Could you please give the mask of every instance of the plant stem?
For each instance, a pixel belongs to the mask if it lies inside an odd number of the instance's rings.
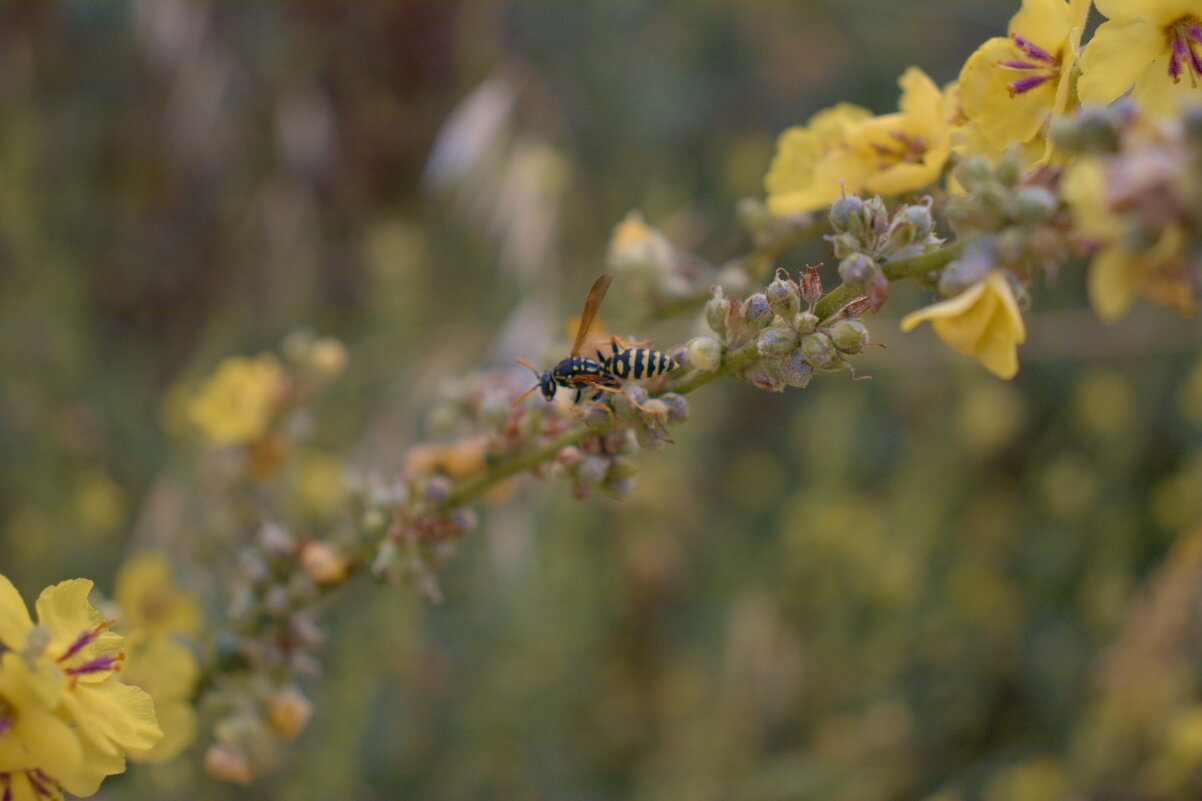
[[[885,262],[881,266],[886,277],[895,280],[920,276],[942,268],[961,254],[964,247],[964,241],[960,240],[954,243],[922,255],[892,262]],[[847,303],[865,294],[862,286],[856,285],[842,284],[819,301],[814,311],[820,319],[825,319],[836,312]]]

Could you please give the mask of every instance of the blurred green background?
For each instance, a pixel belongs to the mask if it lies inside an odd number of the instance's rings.
[[[446,603],[434,607],[402,589],[357,586],[330,607],[325,678],[308,686],[317,714],[282,773],[245,791],[206,779],[195,756],[161,768],[140,767],[103,785],[103,798],[454,799],[920,799],[1196,798],[1202,791],[1202,720],[1197,663],[1202,628],[1202,398],[1198,327],[1148,309],[1107,330],[1084,312],[1079,278],[1069,268],[1056,288],[1038,292],[1019,379],[1006,385],[922,333],[902,338],[895,322],[921,295],[903,287],[871,329],[889,348],[864,359],[872,383],[823,374],[808,389],[772,396],[729,381],[700,391],[668,451],[639,457],[645,470],[630,500],[572,502],[564,485],[535,485],[493,510],[445,572]],[[348,342],[352,364],[321,410],[315,442],[360,468],[395,469],[442,381],[470,368],[542,353],[599,271],[611,228],[635,207],[682,245],[719,261],[743,247],[731,210],[739,197],[758,194],[777,133],[838,99],[890,111],[903,68],[916,63],[942,85],[983,39],[1003,33],[1014,3],[839,0],[315,3],[141,2],[7,3],[0,14],[0,569],[30,598],[47,583],[83,574],[104,587],[129,551],[154,544],[188,555],[195,533],[163,506],[162,483],[186,474],[196,450],[173,432],[170,391],[231,353],[257,353],[303,325]],[[690,335],[681,324],[646,333],[665,346]],[[616,286],[605,311],[621,321],[622,291]]]

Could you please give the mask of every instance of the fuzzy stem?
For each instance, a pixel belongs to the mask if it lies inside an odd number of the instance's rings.
[[[960,240],[952,244],[916,257],[883,263],[881,267],[886,277],[893,280],[920,276],[942,268],[961,254],[964,247],[964,241]],[[862,286],[856,285],[842,284],[819,301],[814,311],[820,319],[824,319],[837,311],[847,303],[865,294]]]
[[[590,437],[604,434],[613,428],[613,422],[601,426],[579,425],[551,441],[536,448],[500,459],[480,473],[457,484],[443,505],[444,510],[461,506],[482,494],[499,482],[552,459],[562,448],[576,444]],[[719,378],[748,367],[760,357],[754,340],[726,354],[721,364],[716,370],[708,372],[691,368],[668,380],[665,391],[686,394]]]

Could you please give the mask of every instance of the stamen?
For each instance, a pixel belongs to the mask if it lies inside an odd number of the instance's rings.
[[[3,796],[0,796],[0,801],[13,801],[13,793],[11,785],[11,774],[7,773],[0,773],[0,783],[3,783],[4,791]]]
[[[107,655],[95,658],[79,666],[67,668],[65,672],[72,677],[109,670],[119,670],[117,663],[125,659],[125,654],[122,652],[115,655]]]
[[[102,630],[115,622],[103,621],[92,629],[86,630],[80,635],[56,661],[61,663],[73,656],[97,637]]]
[[[1008,90],[1011,97],[1031,90],[1045,83],[1050,80],[1052,76],[1048,75],[1040,75],[1038,76],[1033,76],[1016,81],[1008,85]]]
[[[1012,37],[1017,47],[1026,55],[1039,61],[1042,61],[1049,65],[1057,63],[1057,60],[1046,51],[1018,34],[1013,34]]]
[[[1009,68],[1020,70],[1043,69],[1043,66],[1024,61],[1001,61],[998,65]]]
[[[0,738],[8,734],[12,727],[13,719],[9,714],[4,716],[0,717]]]
[[[41,772],[36,770],[30,770],[26,774],[27,779],[37,795],[49,798],[53,797],[52,791],[38,780],[42,776]]]

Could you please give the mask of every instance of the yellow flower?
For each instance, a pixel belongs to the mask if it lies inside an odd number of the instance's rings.
[[[7,578],[0,574],[0,641],[36,675],[40,687],[49,688],[51,680],[60,686],[53,713],[68,725],[72,740],[57,739],[61,759],[69,762],[44,763],[9,779],[14,794],[46,788],[41,797],[53,797],[61,788],[81,797],[94,793],[105,776],[124,771],[125,752],[149,750],[162,737],[150,697],[142,689],[122,684],[112,675],[124,657],[120,650],[124,639],[107,629],[108,624],[87,600],[93,582],[79,578],[45,588],[36,600],[39,625],[35,626],[20,596]],[[7,655],[3,663],[4,685],[21,687],[22,676]],[[48,689],[42,689],[43,699],[48,697]]]
[[[1077,87],[1081,101],[1089,103],[1110,103],[1129,90],[1141,107],[1159,114],[1173,113],[1187,99],[1202,100],[1202,10],[1197,0],[1095,0],[1096,7],[1108,20],[1099,27],[1083,51],[1080,60],[1081,74]]]
[[[920,189],[937,179],[950,153],[951,126],[943,93],[919,68],[909,68],[898,81],[903,91],[898,112],[875,117],[861,107],[843,103],[814,115],[805,128],[797,127],[785,131],[778,141],[777,152],[765,181],[768,208],[773,214],[784,215],[810,211],[827,206],[843,193],[872,192],[890,196]]]
[[[845,135],[850,128],[872,116],[867,109],[846,102],[813,114],[805,127],[797,126],[787,130],[779,137],[776,154],[765,179],[768,209],[775,215],[783,216],[815,210],[830,205],[843,191],[843,182],[847,184],[847,191],[858,191],[863,169],[848,152],[844,144]]]
[[[1087,286],[1091,306],[1103,322],[1112,323],[1125,316],[1137,297],[1142,296],[1158,304],[1174,308],[1185,315],[1196,312],[1196,299],[1186,263],[1184,232],[1178,224],[1170,223],[1162,229],[1157,240],[1147,249],[1134,249],[1123,237],[1123,219],[1110,208],[1104,165],[1095,158],[1084,158],[1077,161],[1064,177],[1061,188],[1062,195],[1073,211],[1076,228],[1101,246],[1090,263]]]
[[[1063,0],[1024,0],[1021,10],[1010,20],[1008,37],[997,37],[987,41],[971,55],[960,73],[961,107],[966,117],[977,127],[989,151],[1002,152],[1016,144],[1025,144],[1045,136],[1049,119],[1066,112],[1072,103],[1072,77],[1077,48],[1090,3],[1074,0],[1072,6]],[[1047,157],[1041,143],[1035,150]]]
[[[144,551],[131,557],[122,566],[115,581],[114,599],[122,610],[124,624],[141,635],[152,636],[168,633],[177,633],[189,636],[198,635],[201,625],[200,603],[195,596],[177,588],[172,578],[173,568],[170,561],[163,554],[153,551]]]
[[[861,183],[858,187],[848,180],[848,192],[866,191],[883,195],[895,195],[920,189],[934,182],[939,176],[950,154],[951,127],[943,93],[919,68],[910,67],[898,81],[903,91],[898,112],[877,117],[854,126],[846,134],[846,143],[863,167]]]
[[[233,357],[224,360],[187,406],[187,418],[215,446],[247,444],[259,439],[265,434],[276,412],[284,385],[285,375],[277,360],[268,353],[255,358]]]
[[[947,345],[964,354],[976,356],[989,371],[1004,379],[1012,378],[1018,371],[1017,345],[1025,341],[1025,326],[1009,282],[1003,273],[993,270],[983,279],[957,296],[909,314],[901,322],[902,330],[908,332],[924,321],[930,321],[935,332]]]

